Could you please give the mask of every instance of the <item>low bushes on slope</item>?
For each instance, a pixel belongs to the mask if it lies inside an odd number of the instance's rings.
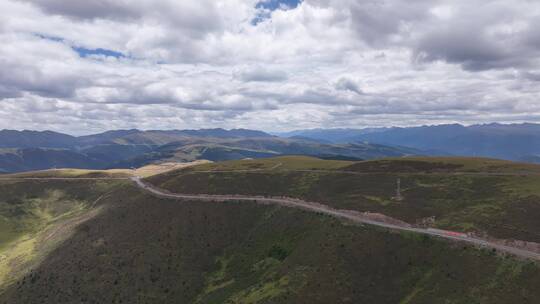
[[[157,303],[444,303],[537,303],[540,298],[540,270],[533,263],[495,256],[493,253],[412,234],[396,234],[373,228],[350,225],[331,218],[288,208],[257,205],[249,202],[220,204],[159,199],[142,194],[138,189],[123,187],[103,202],[107,208],[97,216],[81,225],[73,236],[54,251],[34,270],[11,286],[0,298],[0,303]]]
[[[361,162],[345,167],[321,170],[326,165],[326,161],[318,160],[309,163],[313,171],[284,162],[284,167],[273,169],[269,160],[248,162],[251,167],[260,170],[229,172],[227,170],[246,170],[242,163],[208,164],[203,166],[149,178],[151,183],[177,193],[236,194],[279,196],[290,196],[323,203],[341,209],[377,212],[414,224],[430,222],[437,227],[468,232],[486,233],[498,238],[540,242],[540,176],[535,174],[520,174],[525,169],[519,164],[490,160],[482,164],[461,164],[443,159],[431,162],[394,160]],[[502,164],[506,171],[516,165],[516,174],[492,174],[503,169],[494,164]],[[396,199],[398,178],[401,184],[401,200]],[[460,172],[474,168],[469,174]],[[353,168],[356,172],[344,172]],[[226,172],[213,172],[222,170],[226,167]],[[477,171],[483,168],[489,172]],[[529,172],[536,170],[534,165]]]

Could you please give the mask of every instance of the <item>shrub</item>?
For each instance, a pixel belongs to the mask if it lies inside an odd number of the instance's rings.
[[[289,252],[285,249],[278,245],[273,245],[271,249],[270,249],[268,253],[268,257],[274,258],[280,261],[282,261],[286,259],[289,254]]]

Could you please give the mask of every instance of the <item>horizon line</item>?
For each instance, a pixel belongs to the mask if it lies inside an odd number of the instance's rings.
[[[432,127],[457,125],[464,127],[480,126],[499,125],[507,126],[518,125],[540,125],[540,122],[513,122],[509,123],[499,122],[489,122],[485,123],[473,123],[469,124],[461,123],[451,123],[429,124],[402,126],[397,125],[387,126],[375,126],[371,127],[369,126],[354,128],[356,127],[323,127],[303,128],[291,129],[283,131],[269,131],[261,129],[253,129],[241,127],[239,128],[225,128],[221,127],[213,128],[181,129],[148,129],[130,128],[110,129],[99,132],[76,135],[61,131],[57,131],[50,129],[45,129],[41,130],[37,129],[0,129],[0,132],[10,131],[17,132],[41,132],[39,133],[51,132],[76,137],[90,136],[117,131],[128,131],[151,132],[176,131],[180,132],[185,131],[223,130],[228,131],[239,130],[256,131],[278,136],[280,134],[284,134],[301,131],[320,130],[352,130],[381,129],[385,129],[400,128],[405,129],[409,128]]]

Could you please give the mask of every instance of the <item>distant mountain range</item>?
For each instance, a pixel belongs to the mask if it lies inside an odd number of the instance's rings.
[[[234,129],[230,130],[218,129],[184,130],[156,130],[144,131],[134,129],[130,130],[114,130],[92,135],[76,137],[60,133],[49,131],[28,131],[0,130],[0,148],[69,148],[69,149],[101,144],[139,144],[158,145],[168,143],[172,141],[196,137],[207,138],[216,138],[273,137],[265,132],[243,129]]]
[[[206,159],[214,161],[267,157],[281,155],[308,155],[333,159],[369,159],[383,157],[413,155],[427,155],[423,151],[404,147],[391,147],[377,144],[351,143],[330,144],[307,138],[282,138],[259,131],[240,129],[227,130],[221,129],[185,130],[157,130],[143,131],[134,129],[132,130],[115,130],[93,135],[77,137],[49,131],[18,131],[6,130],[0,131],[0,172],[15,172],[56,168],[77,168],[94,169],[139,167],[150,163],[170,161],[192,161],[198,159]]]
[[[297,130],[288,132],[278,133],[274,134],[281,137],[292,138],[300,138],[316,140],[320,142],[335,143],[343,143],[354,142],[356,137],[367,134],[381,132],[392,129],[393,128],[376,128],[354,129],[346,128],[326,129],[322,129],[315,129]]]
[[[502,124],[495,123],[467,126],[453,124],[404,128],[346,129],[325,129],[299,130],[280,135],[288,137],[300,137],[328,143],[356,143],[360,142],[393,146],[405,146],[424,151],[428,151],[432,154],[446,154],[458,156],[479,156],[531,162],[540,162],[540,124]]]
[[[411,155],[440,156],[469,156],[488,157],[529,162],[540,162],[540,124],[497,124],[490,124],[466,126],[455,124],[401,128],[337,129],[322,129],[300,130],[272,135],[264,132],[246,129],[156,130],[115,130],[97,134],[78,137],[50,131],[22,131],[4,130],[0,131],[0,172],[14,172],[43,169],[68,167],[94,169],[139,167],[150,163],[170,161],[190,161],[198,159],[206,159],[214,161],[267,157],[281,155],[307,155],[333,159],[370,159],[384,157],[398,157]]]

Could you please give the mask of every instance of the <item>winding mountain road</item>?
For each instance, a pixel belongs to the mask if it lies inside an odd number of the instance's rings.
[[[411,227],[372,220],[358,213],[345,210],[334,209],[326,205],[290,198],[237,195],[220,195],[198,194],[185,194],[171,193],[167,191],[156,187],[143,181],[140,177],[131,177],[135,184],[143,190],[156,196],[161,198],[172,199],[178,199],[213,202],[242,201],[253,202],[266,205],[271,204],[300,209],[332,216],[336,218],[349,220],[353,222],[381,227],[392,230],[405,231],[438,237],[454,241],[466,242],[476,246],[494,249],[498,251],[514,255],[522,258],[540,260],[540,253],[519,248],[499,244],[458,233],[434,229],[429,229]]]
[[[0,177],[0,180],[111,180],[131,180],[141,189],[157,197],[161,198],[178,200],[179,199],[197,201],[217,202],[240,201],[245,201],[268,205],[278,205],[286,207],[299,209],[331,216],[337,218],[349,220],[356,223],[371,225],[393,230],[410,232],[433,236],[449,240],[468,243],[476,246],[493,249],[502,252],[514,255],[518,257],[540,261],[540,253],[528,250],[496,243],[482,239],[455,232],[433,229],[428,229],[412,227],[408,225],[401,225],[374,220],[361,213],[348,210],[343,210],[335,209],[323,204],[305,201],[298,199],[283,197],[272,197],[236,195],[183,194],[171,193],[166,190],[158,188],[143,181],[140,177],[137,176],[133,177],[104,177],[84,178],[62,177]]]

